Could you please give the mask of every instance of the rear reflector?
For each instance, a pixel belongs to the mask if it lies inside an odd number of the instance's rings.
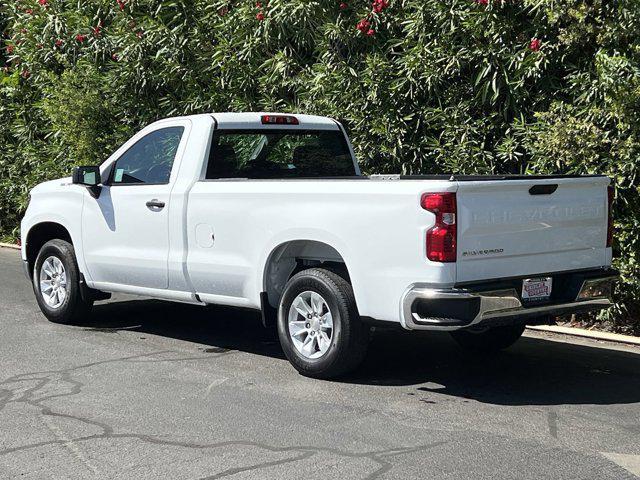
[[[457,255],[457,239],[456,216],[457,211],[456,194],[449,192],[442,193],[427,193],[422,195],[421,203],[422,208],[435,214],[435,224],[431,229],[427,231],[426,244],[427,258],[432,261],[439,262],[455,262]]]
[[[608,185],[608,223],[606,247],[612,247],[614,231],[613,214],[613,203],[615,194],[615,190],[613,185]]]
[[[299,125],[299,121],[296,117],[287,115],[265,115],[261,117],[262,124],[268,124],[289,125]]]

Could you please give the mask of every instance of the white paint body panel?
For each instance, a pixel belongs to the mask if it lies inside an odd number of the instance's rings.
[[[80,245],[82,240],[81,231],[81,221],[83,202],[86,188],[71,184],[71,178],[63,178],[42,183],[33,188],[30,193],[31,199],[21,223],[21,254],[23,259],[27,260],[27,236],[32,227],[41,223],[48,222],[56,223],[64,226],[70,235],[74,245]],[[86,272],[87,268],[82,251],[77,251],[76,256],[80,270]]]
[[[512,277],[600,267],[610,262],[610,256],[606,247],[608,206],[607,189],[610,180],[605,177],[586,177],[543,180],[528,180],[461,182],[458,188],[458,237],[457,282],[464,282],[506,277]],[[534,185],[550,185],[559,185],[554,193],[546,195],[531,195],[528,190]]]
[[[280,245],[293,240],[312,240],[332,246],[344,260],[348,268],[361,315],[399,321],[399,300],[411,283],[454,284],[455,264],[430,264],[425,257],[425,232],[433,224],[433,216],[420,208],[419,200],[426,187],[439,190],[455,188],[455,184],[445,182],[352,180],[206,181],[196,183],[190,193],[187,227],[189,240],[187,265],[194,287],[199,294],[211,294],[247,299],[249,306],[260,307],[260,292],[265,291],[264,268],[271,253]],[[215,235],[214,247],[201,246],[197,242],[197,228],[202,225],[210,225]]]
[[[168,278],[167,263],[169,249],[168,228],[168,210],[153,212],[145,206],[146,200],[157,199],[168,202],[169,198],[168,188],[146,186],[129,186],[105,187],[99,199],[86,196],[82,219],[82,246],[87,263],[88,272],[92,282],[130,285],[142,287],[164,289],[168,288]]]
[[[104,187],[99,199],[92,198],[84,187],[71,184],[69,178],[37,185],[22,225],[23,253],[25,260],[28,231],[40,222],[58,222],[71,233],[80,268],[90,287],[186,302],[211,303],[260,308],[260,293],[267,290],[265,270],[272,255],[282,244],[301,240],[319,242],[345,260],[361,315],[400,323],[401,299],[413,284],[448,289],[457,282],[481,280],[610,265],[612,251],[604,247],[606,232],[606,178],[552,180],[561,185],[556,193],[545,198],[528,196],[528,188],[539,180],[460,182],[441,180],[340,179],[312,180],[203,180],[213,129],[270,128],[261,124],[259,113],[201,115],[159,121],[141,131],[114,153],[101,167],[103,174],[138,139],[157,128],[182,124],[185,129],[168,185],[126,186]],[[434,215],[419,207],[423,192],[457,192],[458,204],[458,262],[443,264],[426,260],[426,231],[433,226]],[[340,129],[339,124],[328,118],[297,115],[301,124],[287,129]],[[503,248],[504,254],[472,259],[462,254],[467,250]],[[144,203],[155,198],[168,204],[160,213],[149,210]],[[564,212],[553,217],[535,212]]]

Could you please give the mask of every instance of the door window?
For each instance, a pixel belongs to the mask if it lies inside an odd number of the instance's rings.
[[[116,162],[112,171],[110,185],[149,184],[168,184],[173,164],[184,130],[183,126],[176,126],[156,130],[143,137],[125,152]]]

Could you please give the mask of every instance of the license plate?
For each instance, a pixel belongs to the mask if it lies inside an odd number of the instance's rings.
[[[540,278],[523,279],[522,296],[522,300],[527,303],[544,301],[549,300],[552,288],[552,277],[544,277]]]

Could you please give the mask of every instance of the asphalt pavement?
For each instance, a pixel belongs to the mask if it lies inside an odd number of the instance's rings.
[[[96,305],[93,314],[82,327],[51,324],[38,311],[29,282],[24,278],[18,251],[0,248],[0,479],[376,479],[630,479],[640,475],[640,348],[532,333],[496,357],[480,358],[463,353],[445,334],[376,331],[365,363],[357,372],[339,381],[314,381],[298,375],[285,359],[272,333],[263,330],[256,313],[238,309],[197,307],[123,296]]]

